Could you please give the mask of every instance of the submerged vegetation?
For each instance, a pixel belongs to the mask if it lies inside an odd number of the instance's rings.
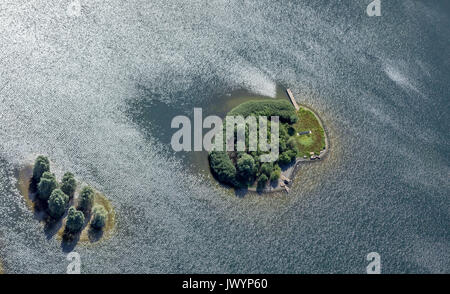
[[[232,116],[237,116],[239,115],[244,117],[253,116],[257,117],[260,116],[270,117],[271,116],[279,116],[280,121],[286,123],[291,124],[295,123],[298,119],[295,110],[289,101],[279,99],[275,100],[269,99],[261,100],[251,101],[245,102],[232,109],[227,115]]]
[[[64,213],[69,201],[69,196],[68,196],[60,189],[54,189],[48,201],[48,206],[50,214],[53,218],[57,219],[61,217]]]
[[[304,108],[300,108],[297,112],[289,101],[282,99],[273,100],[266,99],[245,102],[232,109],[226,116],[241,116],[245,118],[252,116],[258,120],[259,116],[267,117],[269,122],[268,131],[268,141],[270,141],[270,120],[271,116],[279,116],[279,154],[278,159],[274,162],[270,162],[262,163],[260,159],[261,155],[270,153],[261,151],[258,144],[258,151],[248,151],[248,125],[246,125],[246,151],[213,151],[209,153],[209,161],[211,170],[216,179],[222,183],[238,188],[242,188],[251,187],[256,185],[257,189],[262,190],[270,182],[277,184],[282,173],[282,168],[287,166],[296,161],[297,158],[304,157],[308,157],[312,154],[319,155],[322,150],[325,149],[325,136],[323,128],[313,112]],[[237,142],[235,135],[235,148]]]

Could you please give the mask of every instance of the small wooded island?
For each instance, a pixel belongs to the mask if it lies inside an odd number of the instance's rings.
[[[328,144],[325,132],[320,120],[313,111],[303,106],[299,106],[295,103],[295,108],[287,99],[266,99],[245,102],[232,109],[226,116],[241,116],[245,117],[253,116],[257,118],[261,116],[267,117],[270,124],[270,116],[279,116],[279,155],[277,160],[273,162],[260,162],[260,156],[270,152],[262,152],[259,147],[257,151],[250,152],[246,146],[246,151],[213,151],[209,153],[209,161],[211,172],[218,181],[226,185],[239,189],[246,189],[259,192],[270,192],[284,190],[289,191],[288,185],[295,172],[296,166],[301,162],[320,160],[326,153]],[[245,133],[248,134],[248,128]]]
[[[74,247],[79,242],[96,242],[106,234],[110,234],[114,226],[115,220],[115,215],[112,206],[106,197],[97,191],[92,187],[76,181],[74,174],[66,172],[59,183],[55,174],[50,172],[50,160],[46,157],[41,155],[36,158],[33,166],[28,165],[20,169],[18,173],[18,189],[25,198],[28,206],[32,209],[37,219],[45,223],[45,230],[46,234],[51,236],[55,234],[62,238],[64,244],[70,244]]]

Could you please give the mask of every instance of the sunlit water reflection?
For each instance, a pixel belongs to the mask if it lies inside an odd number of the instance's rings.
[[[75,247],[81,256],[84,272],[295,272],[365,272],[367,252],[376,251],[382,255],[384,272],[449,272],[449,202],[448,77],[450,73],[449,54],[449,5],[415,1],[384,1],[382,18],[368,18],[365,14],[365,3],[325,4],[321,1],[207,1],[166,1],[108,1],[83,1],[80,17],[66,16],[67,3],[51,1],[15,1],[0,4],[0,47],[0,255],[8,272],[65,272],[66,262],[59,241],[47,238],[15,188],[14,167],[32,161],[37,154],[47,154],[56,164],[55,171],[60,175],[67,169],[105,193],[112,201],[117,211],[117,234],[94,248]],[[238,89],[270,97],[277,95],[277,84],[291,88],[299,101],[317,110],[328,128],[333,152],[323,163],[303,167],[298,174],[297,184],[289,195],[237,197],[211,180],[206,172],[198,172],[170,150],[167,141],[171,134],[170,126],[163,123],[170,113],[189,114],[196,105],[211,105]]]

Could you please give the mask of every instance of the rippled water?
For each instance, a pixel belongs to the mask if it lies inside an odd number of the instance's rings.
[[[340,1],[336,4],[325,4],[321,1],[129,1],[81,1],[81,14],[68,16],[66,12],[69,1],[8,1],[0,3],[0,255],[7,272],[41,272],[64,273],[67,263],[59,241],[47,238],[15,189],[14,168],[33,160],[36,154],[47,154],[55,162],[58,175],[69,170],[107,194],[117,209],[117,235],[93,248],[75,247],[81,256],[83,272],[169,273],[178,272],[251,272],[296,273],[365,272],[367,252],[376,251],[381,255],[383,272],[450,272],[449,145],[450,6],[447,1],[383,1],[381,18],[368,18],[365,13],[367,1]],[[194,106],[210,105],[239,88],[273,98],[278,85],[291,88],[299,102],[317,109],[328,129],[332,151],[326,161],[302,167],[290,195],[237,197],[172,153],[160,133],[170,133],[170,126],[162,124],[166,109],[188,115]],[[160,115],[147,110],[153,106],[161,109]]]

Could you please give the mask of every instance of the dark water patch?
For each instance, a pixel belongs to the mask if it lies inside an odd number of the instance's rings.
[[[288,99],[284,87],[277,85],[275,97],[270,97],[259,95],[243,89],[236,90],[223,94],[204,99],[200,102],[192,103],[185,102],[181,105],[176,103],[168,103],[161,100],[161,95],[141,86],[138,86],[140,94],[138,98],[128,100],[127,109],[127,114],[145,136],[148,140],[156,138],[162,144],[163,148],[162,152],[172,154],[179,159],[194,172],[198,172],[204,174],[209,174],[208,153],[205,151],[184,151],[174,152],[171,147],[171,140],[172,136],[178,129],[170,128],[173,117],[181,115],[186,116],[191,120],[191,142],[194,142],[193,132],[194,123],[193,114],[194,108],[201,108],[203,119],[210,115],[215,115],[224,119],[227,113],[236,106],[248,101],[266,99]],[[202,137],[210,130],[208,129],[203,129]]]

